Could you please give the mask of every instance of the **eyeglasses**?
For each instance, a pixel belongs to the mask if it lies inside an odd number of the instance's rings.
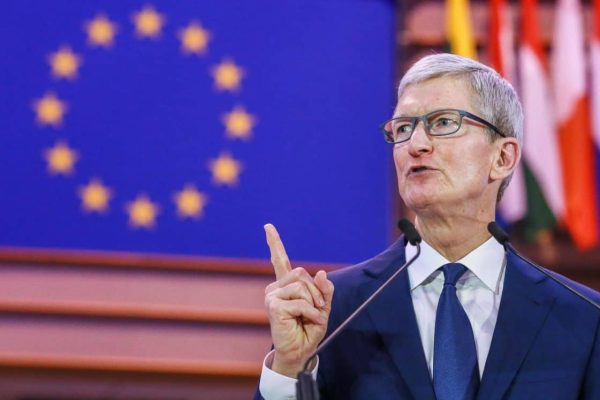
[[[418,121],[422,121],[427,134],[431,136],[446,136],[455,133],[460,129],[464,117],[480,123],[484,125],[502,137],[507,137],[497,127],[485,120],[467,111],[456,109],[443,109],[433,111],[420,116],[408,117],[410,116],[394,118],[386,122],[381,126],[384,136],[385,141],[391,144],[401,143],[409,140],[417,126]]]

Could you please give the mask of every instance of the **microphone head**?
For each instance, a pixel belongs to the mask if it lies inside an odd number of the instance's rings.
[[[409,243],[413,245],[420,243],[422,239],[420,235],[413,224],[409,220],[402,218],[398,223],[398,227],[405,235]]]
[[[487,225],[488,230],[493,237],[502,245],[504,245],[509,242],[509,236],[494,220]]]

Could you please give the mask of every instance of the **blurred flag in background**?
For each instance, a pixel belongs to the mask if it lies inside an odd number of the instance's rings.
[[[593,2],[595,30],[591,36],[590,57],[585,54],[584,20],[580,0],[561,0],[556,2],[552,40],[549,44],[552,51],[552,58],[549,64],[541,35],[539,4],[536,0],[522,0],[512,8],[520,8],[520,13],[511,12],[505,0],[489,0],[489,26],[488,49],[489,63],[514,85],[521,97],[525,115],[524,132],[525,136],[521,170],[516,171],[512,182],[500,204],[498,218],[506,225],[515,225],[520,231],[522,237],[536,242],[544,247],[552,246],[552,231],[557,226],[562,227],[569,234],[577,249],[584,250],[597,246],[599,241],[600,217],[598,207],[598,195],[600,168],[598,140],[593,140],[594,133],[598,137],[599,83],[598,29],[600,18],[600,1]],[[477,54],[472,32],[468,0],[446,0],[447,38],[452,52],[474,58]],[[520,19],[519,42],[515,42],[513,29],[516,13]],[[591,85],[587,80],[587,65],[591,65]]]
[[[489,48],[490,65],[495,69],[517,89],[516,80],[517,68],[516,63],[514,26],[512,20],[509,7],[505,0],[491,0],[490,5]],[[500,212],[505,221],[512,223],[521,219],[525,216],[527,209],[523,167],[523,163],[514,171],[510,184],[505,191],[504,195],[499,205]]]
[[[593,10],[593,29],[589,45],[590,67],[591,72],[590,75],[591,113],[592,133],[593,134],[596,175],[596,198],[600,198],[600,0],[595,0],[592,2]],[[597,220],[598,226],[600,226],[600,210],[597,211],[599,216]]]
[[[147,252],[250,258],[268,257],[262,225],[270,221],[279,228],[291,258],[335,262],[355,262],[372,255],[387,245],[391,214],[391,150],[378,135],[378,124],[390,116],[394,105],[393,61],[394,57],[393,2],[386,0],[292,1],[136,2],[4,1],[0,15],[0,191],[0,246]]]
[[[598,244],[597,186],[594,144],[591,131],[589,89],[588,85],[582,10],[578,0],[559,0],[555,9],[556,15],[555,20],[553,62],[553,82],[555,94],[556,113],[565,187],[565,223],[576,245],[581,249],[590,248]]]
[[[524,127],[524,145],[522,163],[525,174],[525,184],[527,196],[527,211],[522,225],[524,236],[530,240],[539,240],[548,236],[551,229],[564,218],[565,210],[564,189],[558,140],[557,123],[548,69],[549,68],[540,36],[538,5],[537,0],[524,0],[521,4],[521,42],[519,46],[519,60],[520,84],[519,89],[525,114]]]
[[[469,0],[446,0],[446,30],[450,52],[466,57],[475,59],[477,55],[475,39],[474,40],[470,19],[469,4]]]

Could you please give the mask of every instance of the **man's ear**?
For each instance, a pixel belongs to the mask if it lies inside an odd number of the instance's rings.
[[[496,149],[490,172],[490,179],[495,180],[502,180],[509,176],[516,168],[521,158],[521,148],[516,138],[512,137],[505,138],[499,138],[494,143]]]

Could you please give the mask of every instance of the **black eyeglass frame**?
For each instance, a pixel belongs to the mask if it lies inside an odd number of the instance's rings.
[[[393,118],[383,123],[380,128],[384,136],[385,143],[394,144],[403,143],[410,140],[416,128],[418,120],[422,122],[426,132],[429,135],[437,137],[442,136],[447,136],[456,133],[462,126],[463,118],[466,117],[482,124],[494,132],[503,137],[507,137],[507,135],[503,133],[494,125],[482,118],[465,110],[457,109],[437,109],[420,116],[406,117],[405,116]],[[431,134],[429,125],[427,119],[430,115],[446,111],[457,112],[460,116],[459,124],[456,130],[448,133],[440,134]],[[385,129],[386,124],[398,119],[404,119],[411,122],[412,126],[412,130],[407,139],[400,141],[388,141],[389,134]]]

